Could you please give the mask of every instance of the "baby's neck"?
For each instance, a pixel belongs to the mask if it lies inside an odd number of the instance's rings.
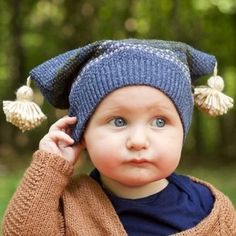
[[[101,175],[101,181],[103,185],[104,188],[116,196],[121,198],[130,199],[137,199],[146,197],[152,195],[161,191],[168,185],[168,181],[167,179],[163,179],[149,183],[145,185],[139,186],[134,186],[134,187],[121,184],[120,183],[107,178],[105,176]]]

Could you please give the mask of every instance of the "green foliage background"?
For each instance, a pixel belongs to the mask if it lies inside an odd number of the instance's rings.
[[[225,91],[235,99],[236,95],[236,46],[235,42],[236,34],[236,0],[116,0],[50,0],[10,0],[0,2],[0,100],[10,100],[15,99],[14,91],[21,85],[25,83],[29,72],[33,67],[50,58],[67,50],[73,49],[93,41],[103,39],[118,39],[131,37],[140,38],[150,38],[181,41],[188,43],[195,47],[213,54],[217,57],[219,74],[225,79],[226,84]],[[194,114],[192,127],[184,147],[183,160],[187,165],[186,169],[191,171],[199,166],[205,169],[215,170],[215,176],[220,180],[229,177],[225,181],[232,183],[228,192],[236,203],[235,175],[226,175],[228,167],[231,174],[235,171],[236,163],[236,111],[234,107],[226,116],[213,119],[196,110]],[[0,190],[8,194],[7,200],[14,190],[19,177],[18,173],[22,171],[28,163],[32,152],[37,149],[38,143],[43,134],[47,132],[49,126],[59,117],[66,113],[66,111],[60,111],[51,107],[36,90],[36,99],[48,117],[47,121],[40,127],[31,132],[22,133],[6,121],[2,109],[0,111],[0,178],[2,178]],[[211,178],[212,172],[205,172],[201,175]],[[203,78],[198,84],[205,84],[207,78]],[[9,182],[9,190],[5,182],[6,178]],[[12,186],[10,183],[13,178],[14,180]],[[221,181],[220,187],[225,185]],[[5,196],[1,192],[0,196]]]

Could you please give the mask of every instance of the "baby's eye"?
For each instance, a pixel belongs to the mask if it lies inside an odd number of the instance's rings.
[[[161,128],[165,126],[166,123],[164,119],[162,118],[156,118],[152,121],[151,125],[157,127]]]
[[[110,124],[117,127],[122,127],[127,125],[126,121],[124,121],[126,120],[120,117],[116,117],[118,118],[115,118],[109,121],[109,125]]]

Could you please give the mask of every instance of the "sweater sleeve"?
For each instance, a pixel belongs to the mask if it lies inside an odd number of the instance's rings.
[[[11,200],[6,211],[3,222],[3,234],[6,236],[25,235],[23,236],[31,235],[35,235],[39,236],[44,235],[63,235],[64,226],[63,223],[63,219],[59,209],[59,200],[66,185],[67,185],[69,178],[73,171],[73,166],[68,162],[62,158],[53,154],[40,151],[36,151],[33,156],[32,163],[26,171],[21,182]]]

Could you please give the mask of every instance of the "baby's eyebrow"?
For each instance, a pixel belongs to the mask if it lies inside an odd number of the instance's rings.
[[[158,104],[147,106],[147,109],[155,111],[158,110],[167,110],[167,112],[170,108],[171,107],[165,104],[162,104],[158,103]]]
[[[119,112],[121,113],[130,112],[138,110],[141,112],[154,112],[152,113],[159,112],[169,112],[170,108],[171,107],[165,104],[156,104],[158,103],[142,106],[140,107],[139,105],[134,103],[134,104],[132,107],[125,104],[118,104],[111,107],[107,107],[107,108],[104,112],[104,114],[119,113]]]

